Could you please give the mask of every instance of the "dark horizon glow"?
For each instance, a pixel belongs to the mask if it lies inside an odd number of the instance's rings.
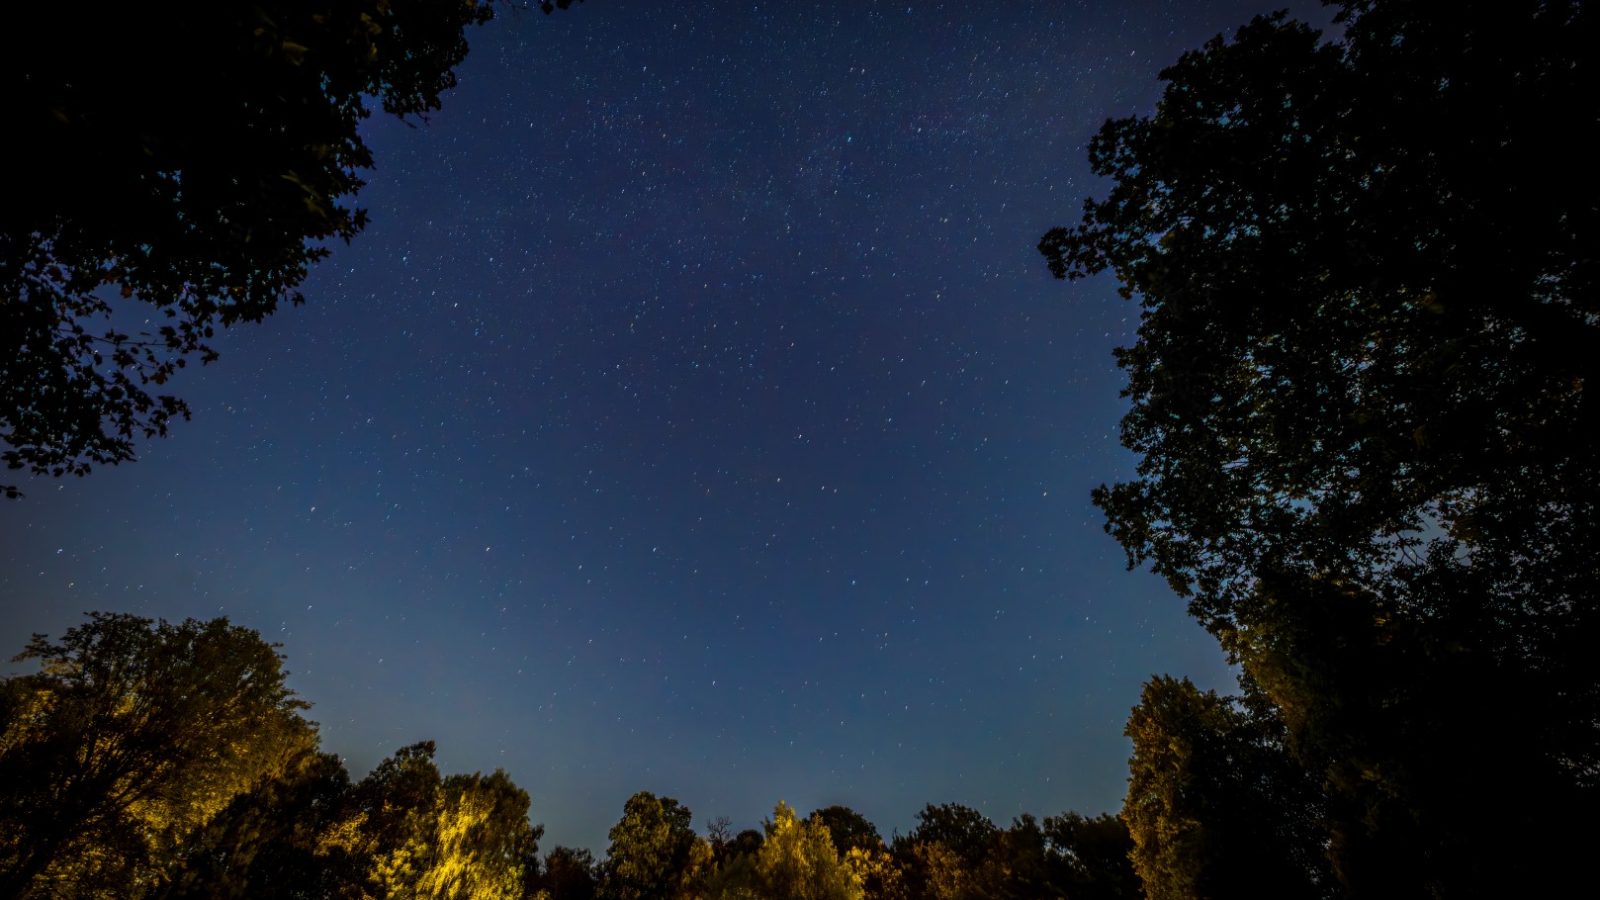
[[[891,834],[927,802],[964,802],[995,819],[1116,809],[1125,784],[1124,718],[1151,673],[1185,674],[1207,688],[1230,682],[1219,651],[1159,579],[1129,572],[1087,494],[1132,466],[1115,435],[1123,405],[1110,349],[1130,341],[1136,313],[1105,280],[1065,286],[1050,279],[1033,244],[1095,191],[1083,145],[1105,117],[1149,111],[1161,66],[1272,4],[1221,2],[930,4],[726,5],[591,2],[555,17],[511,12],[477,32],[458,88],[425,126],[369,121],[378,167],[360,198],[374,222],[312,274],[305,305],[226,336],[220,361],[179,384],[196,413],[168,439],[143,443],[140,462],[69,481],[25,480],[26,500],[0,506],[0,641],[8,657],[36,630],[58,635],[92,608],[174,619],[224,615],[279,642],[330,748],[359,774],[403,744],[433,738],[445,771],[506,769],[531,795],[544,842],[603,849],[627,795],[646,789],[751,828],[781,799],[800,810],[847,803]]]

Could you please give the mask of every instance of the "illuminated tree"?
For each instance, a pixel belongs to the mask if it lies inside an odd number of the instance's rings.
[[[937,841],[917,841],[902,844],[896,848],[896,857],[900,865],[905,889],[910,896],[935,900],[966,900],[973,887],[974,871],[961,856],[948,846]]]
[[[773,900],[860,900],[863,891],[850,869],[841,860],[826,826],[818,819],[799,821],[792,808],[780,801],[766,829],[766,838],[756,859],[757,881],[760,887],[759,896]]]
[[[866,900],[910,900],[900,865],[887,849],[880,847],[876,849],[851,848],[844,858],[844,862],[851,870],[855,879],[862,887]]]
[[[1200,692],[1190,681],[1161,677],[1148,681],[1126,729],[1133,743],[1128,792],[1122,815],[1132,839],[1132,863],[1150,900],[1188,900],[1211,897],[1313,898],[1331,896],[1331,876],[1322,855],[1314,787],[1284,749],[1274,721],[1254,719],[1247,710],[1212,692]]]
[[[602,885],[602,894],[609,900],[668,900],[676,893],[689,867],[697,838],[691,827],[692,812],[672,798],[659,798],[648,792],[638,792],[626,802],[622,818],[609,831],[610,844]]]
[[[432,759],[434,747],[430,741],[403,748],[354,787],[352,807],[344,820],[324,836],[324,845],[366,861],[366,878],[372,894],[379,897],[412,897],[433,900],[506,900],[521,896],[525,882],[537,869],[537,841],[544,829],[528,822],[529,797],[503,773],[441,776]]]
[[[337,833],[351,810],[351,783],[342,761],[330,754],[307,751],[299,754],[275,777],[265,779],[237,798],[192,835],[181,849],[172,884],[160,895],[163,900],[245,900],[257,897],[309,900],[334,897],[359,897],[368,891],[367,877],[370,861],[351,852],[351,848],[327,837]]]
[[[87,622],[68,630],[58,643],[36,634],[17,661],[38,663],[38,671],[5,679],[0,697],[0,896],[118,893],[149,889],[166,881],[179,848],[208,820],[263,777],[270,776],[315,743],[314,729],[298,714],[306,707],[285,684],[280,655],[255,632],[220,619],[173,624],[126,615],[91,613]]]

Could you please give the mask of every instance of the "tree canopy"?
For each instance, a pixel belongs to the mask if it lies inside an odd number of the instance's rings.
[[[603,885],[603,895],[616,900],[663,900],[674,896],[690,865],[696,840],[690,810],[671,797],[658,797],[646,790],[633,795],[625,804],[623,816],[609,832],[610,844]]]
[[[1320,810],[1316,805],[1316,785],[1287,757],[1277,719],[1197,688],[1186,679],[1156,678],[1147,684],[1125,732],[1133,743],[1128,792],[1122,814],[1134,843],[1131,859],[1150,900],[1214,897],[1311,898],[1332,896],[1332,877],[1319,846]]]
[[[842,857],[852,849],[873,850],[883,847],[883,840],[876,827],[866,818],[851,808],[840,804],[813,810],[808,819],[819,822],[828,830],[836,850]]]
[[[297,751],[315,742],[311,726],[298,715],[306,706],[284,684],[280,655],[254,632],[221,619],[170,624],[119,614],[93,614],[86,623],[69,629],[58,642],[36,634],[16,661],[38,663],[38,672],[4,680],[0,694],[0,896],[19,896],[32,886],[79,895],[109,890],[110,886],[158,882],[162,862],[210,817]]]
[[[170,624],[129,615],[96,613],[55,641],[36,635],[17,661],[37,664],[37,671],[0,680],[0,895],[8,897],[102,896],[187,898],[306,897],[522,898],[537,874],[536,844],[543,830],[529,822],[529,797],[503,773],[441,776],[429,741],[402,749],[354,785],[339,758],[318,751],[315,727],[299,715],[308,706],[285,686],[281,656],[256,633],[221,619]]]
[[[530,797],[504,773],[441,774],[431,740],[403,747],[355,781],[340,758],[321,749],[315,726],[301,717],[308,705],[285,686],[282,656],[255,632],[220,619],[172,624],[128,615],[96,613],[55,641],[36,635],[19,658],[34,670],[0,679],[0,894],[7,897],[108,896],[176,900],[268,897],[313,900],[404,897],[420,900],[755,900],[911,900],[922,897],[980,900],[1069,897],[1079,900],[1129,900],[1141,896],[1129,857],[1133,844],[1120,819],[1069,814],[1040,821],[1026,814],[1005,829],[960,804],[929,805],[919,815],[919,827],[887,849],[869,820],[845,806],[826,807],[803,819],[781,802],[761,828],[733,833],[730,819],[712,819],[703,838],[692,830],[690,809],[674,799],[642,791],[627,799],[603,861],[584,850],[558,846],[538,859],[544,828],[530,821]]]
[[[1048,232],[1039,247],[1060,278],[1110,273],[1142,310],[1136,343],[1116,353],[1129,378],[1122,442],[1140,456],[1136,477],[1094,494],[1132,565],[1147,563],[1185,597],[1285,728],[1284,746],[1326,789],[1326,844],[1338,876],[1352,891],[1447,892],[1536,877],[1531,859],[1553,852],[1504,846],[1541,831],[1538,823],[1580,815],[1600,785],[1600,680],[1591,646],[1600,636],[1597,417],[1592,399],[1599,332],[1600,182],[1588,155],[1600,132],[1593,66],[1600,15],[1580,1],[1434,4],[1395,0],[1347,0],[1338,6],[1334,38],[1280,15],[1256,18],[1229,41],[1219,37],[1170,66],[1155,114],[1108,121],[1088,148],[1093,171],[1111,181],[1105,198],[1087,201],[1081,224]]]
[[[164,388],[189,359],[215,360],[211,342],[219,328],[263,319],[285,303],[298,304],[309,267],[364,228],[368,214],[351,203],[374,159],[358,127],[374,110],[410,118],[437,109],[467,51],[465,30],[493,16],[490,0],[363,0],[339,3],[274,0],[245,4],[176,0],[158,4],[108,4],[91,10],[51,3],[13,4],[6,10],[7,31],[20,36],[0,63],[13,126],[25,139],[12,142],[14,179],[0,214],[0,456],[9,468],[57,476],[133,459],[135,438],[162,435],[189,407]],[[539,3],[546,13],[572,1]]]

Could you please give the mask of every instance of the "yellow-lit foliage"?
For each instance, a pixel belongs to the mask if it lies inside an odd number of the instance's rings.
[[[780,802],[768,827],[768,835],[757,857],[756,874],[764,896],[776,900],[860,900],[864,896],[862,886],[854,871],[840,860],[827,828],[819,821],[798,820],[792,807]]]
[[[908,895],[901,869],[890,854],[882,848],[868,849],[854,846],[847,853],[844,862],[851,871],[856,882],[860,884],[866,897],[872,900],[907,900]]]
[[[911,849],[916,868],[922,875],[925,900],[957,900],[965,895],[970,876],[959,856],[944,844],[936,842],[918,842]]]
[[[17,839],[0,839],[0,895],[126,893],[146,891],[167,881],[182,843],[235,797],[279,769],[290,756],[315,744],[315,731],[298,713],[307,706],[282,684],[281,656],[257,634],[221,619],[173,624],[124,615],[92,614],[87,624],[69,630],[58,644],[37,635],[19,659],[39,661],[38,672],[5,680],[3,728],[0,737],[0,831]]]
[[[502,772],[454,776],[441,780],[431,760],[432,745],[409,747],[385,762],[355,790],[366,806],[326,832],[319,851],[325,855],[339,850],[369,861],[363,898],[414,898],[432,900],[514,900],[521,897],[527,865],[536,851],[539,832],[528,820],[529,797]]]

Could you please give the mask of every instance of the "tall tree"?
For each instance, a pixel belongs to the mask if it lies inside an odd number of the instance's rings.
[[[836,850],[827,828],[820,819],[799,820],[792,809],[780,801],[766,829],[766,838],[756,858],[756,896],[773,900],[863,900],[862,888],[851,868],[845,864]]]
[[[1600,345],[1600,177],[1586,155],[1600,137],[1600,100],[1592,90],[1600,14],[1581,2],[1350,0],[1337,4],[1340,35],[1331,40],[1280,15],[1255,19],[1231,41],[1216,39],[1163,72],[1167,87],[1153,116],[1108,121],[1089,147],[1094,171],[1112,180],[1107,197],[1086,203],[1082,224],[1050,231],[1039,245],[1056,275],[1076,279],[1109,270],[1143,309],[1136,345],[1117,351],[1129,378],[1123,442],[1142,456],[1136,479],[1095,492],[1132,564],[1150,563],[1220,639],[1287,726],[1286,746],[1329,789],[1330,848],[1340,876],[1355,891],[1472,892],[1493,881],[1521,885],[1550,871],[1527,841],[1550,820],[1579,821],[1600,787],[1600,663],[1589,649],[1600,636],[1600,514],[1600,426],[1592,396]]]
[[[333,241],[348,241],[366,225],[366,212],[350,204],[373,157],[358,128],[375,106],[395,116],[414,117],[438,108],[467,50],[465,29],[492,17],[489,0],[358,0],[354,2],[267,0],[246,4],[176,0],[157,4],[106,4],[90,10],[51,3],[7,4],[6,32],[22,36],[0,60],[0,84],[9,98],[14,178],[0,212],[0,456],[9,468],[60,476],[133,459],[135,437],[161,435],[189,407],[161,389],[189,359],[214,360],[210,342],[218,328],[261,320],[284,303],[300,304],[299,286]],[[541,3],[546,12],[572,1]]]
[[[610,843],[601,892],[609,900],[666,900],[674,895],[688,870],[697,838],[691,827],[692,812],[670,797],[658,797],[649,792],[637,792],[625,804],[622,818],[609,831]]]
[[[1132,842],[1131,861],[1150,900],[1188,900],[1225,897],[1306,898],[1330,896],[1332,879],[1321,851],[1322,818],[1315,784],[1287,754],[1276,719],[1253,716],[1246,707],[1210,692],[1200,692],[1190,681],[1158,676],[1147,683],[1126,729],[1133,743],[1128,792],[1122,815]]]
[[[166,883],[180,846],[233,799],[316,743],[314,729],[299,714],[306,707],[285,684],[280,654],[255,632],[220,619],[175,624],[127,615],[92,613],[86,623],[70,628],[58,642],[36,634],[16,661],[38,663],[38,671],[5,679],[0,697],[0,896],[130,894]]]

